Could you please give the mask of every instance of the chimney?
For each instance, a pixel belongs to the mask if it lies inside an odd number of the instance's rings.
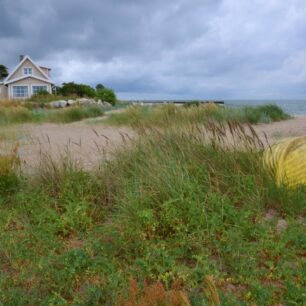
[[[20,55],[19,58],[20,62],[24,59],[24,55]]]

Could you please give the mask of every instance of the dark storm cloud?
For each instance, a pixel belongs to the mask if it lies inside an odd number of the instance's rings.
[[[74,80],[80,82],[94,84],[101,82],[114,88],[123,97],[234,98],[255,97],[306,96],[306,40],[306,4],[304,0],[293,0],[289,3],[281,0],[256,0],[252,1],[236,0],[171,0],[167,1],[129,0],[0,0],[0,62],[11,67],[15,65],[18,54],[29,54],[32,58],[52,67],[54,80],[58,83]]]

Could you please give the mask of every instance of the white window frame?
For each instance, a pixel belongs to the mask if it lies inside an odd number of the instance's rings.
[[[33,75],[33,68],[31,67],[24,67],[23,70],[24,75]]]
[[[16,99],[21,98],[29,98],[30,94],[29,90],[29,86],[27,85],[12,85],[12,90],[11,88],[12,94],[12,98],[18,98]],[[27,89],[27,95],[25,96],[15,96],[14,93],[14,87],[26,87]]]
[[[46,87],[46,91],[49,92],[50,92],[49,89],[49,85],[48,84],[44,85],[38,84],[32,84],[31,87],[31,95],[35,94],[33,88],[34,87]]]

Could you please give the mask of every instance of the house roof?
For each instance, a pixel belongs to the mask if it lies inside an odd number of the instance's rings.
[[[46,79],[40,78],[41,80],[46,81],[50,81],[48,82],[52,83],[49,78],[41,68],[27,55],[26,55],[6,78],[4,81],[4,84],[7,84],[12,82],[13,81],[17,81],[17,78],[9,81],[9,80],[14,73],[19,69],[26,60],[29,60],[38,70]],[[34,77],[37,78],[39,77]],[[20,79],[19,77],[18,79]]]
[[[48,69],[49,70],[53,70],[51,68],[44,66],[38,66],[41,68]]]
[[[13,79],[8,81],[4,81],[3,85],[4,84],[6,85],[12,83],[25,79],[29,78],[33,78],[38,80],[43,81],[47,83],[53,84],[53,81],[49,80],[51,79],[46,79],[31,75],[27,75],[25,76]]]

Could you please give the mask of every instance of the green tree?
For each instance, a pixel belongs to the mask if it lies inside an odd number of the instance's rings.
[[[74,95],[80,97],[88,97],[93,98],[94,96],[95,98],[96,92],[93,88],[88,85],[83,84],[79,84],[72,82],[68,82],[70,83],[63,83],[62,87],[60,88],[58,92],[63,95],[66,96],[70,96]]]
[[[7,77],[8,75],[8,71],[7,67],[1,64],[0,65],[0,81],[1,81]]]
[[[101,100],[105,102],[108,102],[114,105],[116,104],[117,100],[115,92],[111,89],[107,88],[104,88],[97,90],[96,97]]]
[[[105,88],[106,87],[102,84],[100,83],[96,85],[96,91],[98,91]]]

